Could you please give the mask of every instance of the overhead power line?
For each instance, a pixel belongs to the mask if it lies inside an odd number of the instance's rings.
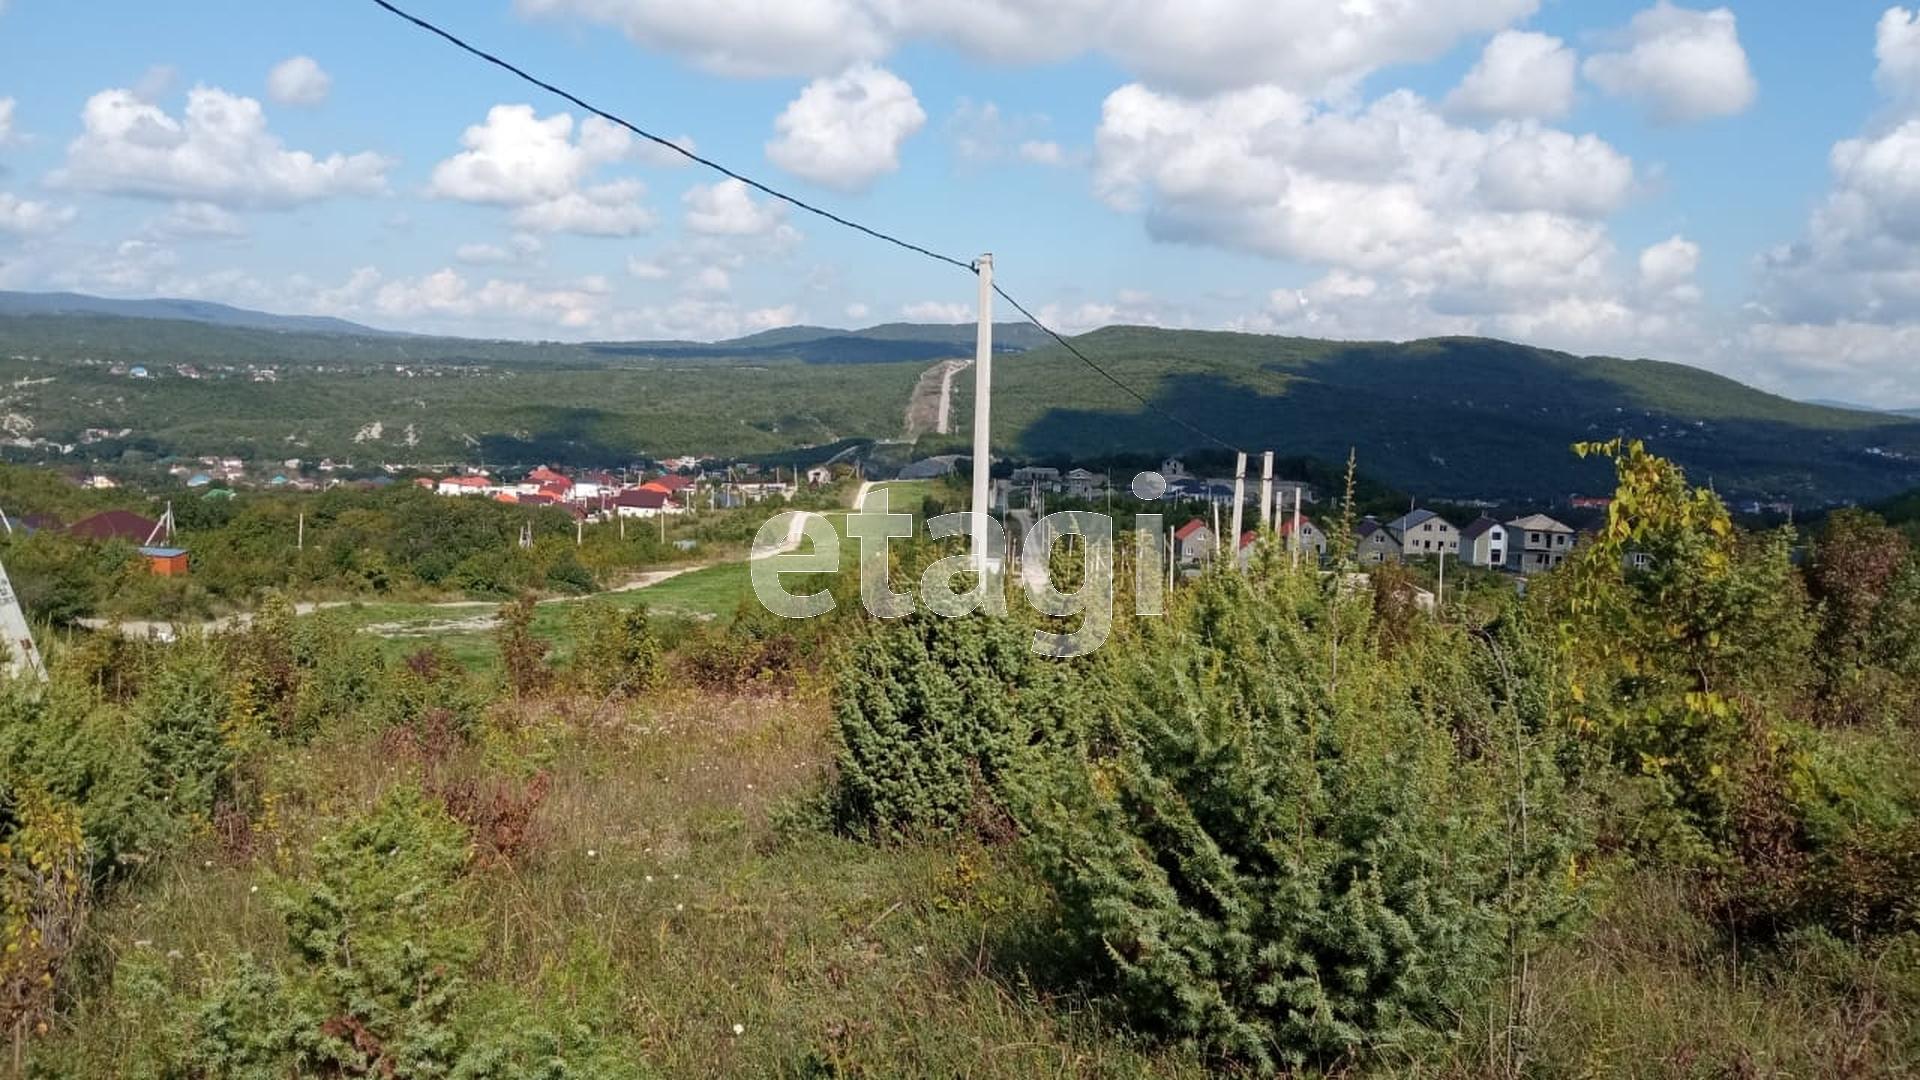
[[[660,135],[640,127],[614,113],[606,111],[427,20],[402,9],[387,0],[371,0],[382,9],[468,53],[566,101],[663,148],[798,209],[870,237],[972,273],[979,273],[974,263],[949,256],[840,215],[740,173]],[[1079,350],[1065,337],[1049,327],[997,283],[993,291],[1016,309],[1022,316],[1084,364],[1152,412],[1228,450],[1239,451],[1235,445],[1157,405]]]
[[[1039,320],[1028,309],[996,283],[993,291],[1007,302],[1036,327],[1094,371],[1149,410],[1178,425],[1228,450],[1239,452],[1238,447],[1155,404],[1102,366],[1084,354],[1069,340]]]

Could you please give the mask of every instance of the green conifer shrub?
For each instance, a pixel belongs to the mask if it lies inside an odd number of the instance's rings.
[[[981,614],[950,618],[924,611],[878,626],[850,644],[839,666],[835,688],[836,764],[835,819],[841,828],[862,835],[901,837],[953,831],[999,801],[994,792],[1018,752],[1033,744],[1058,742],[1071,730],[1057,665],[1033,653],[1028,629],[1013,621]]]
[[[311,873],[278,887],[291,955],[279,964],[242,956],[193,995],[166,999],[167,990],[153,987],[178,1017],[166,1045],[142,1047],[162,1074],[226,1079],[310,1076],[442,1077],[461,1080],[612,1078],[638,1075],[640,1065],[579,1022],[550,1021],[531,1003],[509,992],[471,981],[481,930],[468,908],[470,838],[437,801],[412,788],[401,788],[316,846]]]
[[[1552,754],[1523,664],[1475,664],[1470,650],[1487,647],[1463,635],[1396,637],[1389,657],[1373,635],[1334,636],[1372,601],[1306,572],[1253,581],[1221,572],[1207,575],[1160,625],[1145,627],[1132,648],[1099,655],[1106,682],[1099,735],[1069,753],[1022,757],[1007,788],[1034,863],[1059,896],[1061,931],[1076,954],[1105,973],[1118,1000],[1136,1022],[1210,1054],[1263,1071],[1412,1046],[1453,1028],[1459,1010],[1487,985],[1500,960],[1570,909],[1572,836]]]

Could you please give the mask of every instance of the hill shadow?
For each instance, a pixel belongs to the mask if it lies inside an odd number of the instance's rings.
[[[1711,483],[1730,495],[1777,496],[1812,504],[1882,498],[1920,485],[1920,453],[1903,459],[1870,449],[1885,443],[1920,447],[1920,424],[1892,424],[1828,430],[1768,419],[1691,419],[1649,408],[1632,386],[1578,370],[1580,359],[1509,344],[1455,340],[1408,346],[1357,345],[1262,364],[1260,369],[1289,378],[1282,392],[1261,392],[1222,374],[1175,374],[1162,380],[1152,404],[1243,447],[1342,462],[1352,446],[1364,470],[1398,487],[1428,496],[1542,499],[1611,490],[1611,468],[1603,461],[1581,461],[1569,449],[1574,442],[1623,436],[1644,439],[1652,449],[1679,462],[1697,483]],[[1139,452],[1178,453],[1206,445],[1195,433],[1142,409],[1124,413],[1055,406],[1017,435],[1019,452],[1034,459],[1095,458]]]

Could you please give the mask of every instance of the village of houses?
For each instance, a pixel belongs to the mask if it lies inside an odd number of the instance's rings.
[[[1354,524],[1355,559],[1361,566],[1448,557],[1477,568],[1531,575],[1558,567],[1576,548],[1579,534],[1573,527],[1543,513],[1528,514],[1504,521],[1483,514],[1462,527],[1430,509],[1416,508],[1388,522],[1369,515]],[[1221,517],[1236,499],[1232,480],[1194,478],[1179,459],[1167,459],[1158,472],[1166,484],[1162,501],[1211,509],[1174,529],[1174,557],[1189,568],[1214,561],[1223,555]],[[1043,511],[1048,493],[1089,503],[1107,494],[1107,478],[1083,468],[1026,467],[1018,469],[995,487],[1000,510],[1023,496],[1027,505]],[[1321,502],[1313,486],[1303,481],[1275,479],[1271,487],[1272,526],[1284,544],[1323,560],[1328,556],[1329,534],[1304,508]],[[1236,545],[1236,560],[1245,563],[1258,537],[1257,529],[1243,529]],[[1605,510],[1608,499],[1573,495],[1568,505],[1581,510]],[[1243,490],[1243,513],[1249,521],[1259,516],[1258,500]]]
[[[859,466],[819,464],[806,469],[763,469],[749,464],[721,466],[692,457],[658,462],[653,470],[567,470],[541,465],[513,480],[477,468],[404,478],[384,473],[355,480],[336,479],[330,460],[303,471],[298,460],[283,462],[285,470],[253,483],[271,490],[316,491],[344,483],[376,488],[408,483],[442,496],[485,498],[508,504],[559,509],[586,523],[644,519],[786,499],[859,473]],[[1362,566],[1422,559],[1450,559],[1475,567],[1530,576],[1559,566],[1575,549],[1580,538],[1576,528],[1541,512],[1500,520],[1484,514],[1462,525],[1431,509],[1417,508],[1389,521],[1366,516],[1353,525],[1354,558]],[[1235,491],[1232,480],[1194,477],[1178,459],[1168,459],[1159,467],[1165,490],[1159,498],[1176,520],[1192,513],[1170,536],[1175,560],[1190,571],[1222,558]],[[1109,476],[1086,469],[1023,465],[993,481],[993,507],[1017,534],[1060,503],[1093,504],[1127,490],[1110,488]],[[122,540],[138,546],[157,575],[186,573],[188,553],[172,545],[170,522],[115,509],[75,523],[64,530],[75,536]],[[1271,523],[1282,542],[1325,561],[1331,540],[1321,519],[1321,494],[1304,481],[1275,479],[1270,503]],[[208,497],[231,497],[235,484],[247,482],[241,461],[208,457],[195,466],[173,468],[176,480]],[[940,480],[954,475],[965,459],[944,456],[916,461],[897,472],[900,480]],[[1244,527],[1235,547],[1235,559],[1244,564],[1258,536],[1257,529]],[[1572,496],[1567,504],[1577,511],[1605,510],[1605,498]],[[1258,498],[1247,490],[1246,521],[1259,518]],[[50,523],[2,519],[9,528],[43,528]],[[115,485],[103,475],[82,482],[99,488]]]

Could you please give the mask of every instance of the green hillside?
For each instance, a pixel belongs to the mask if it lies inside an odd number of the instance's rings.
[[[1228,333],[1109,328],[1076,339],[1082,351],[1168,412],[1248,449],[1342,460],[1352,446],[1370,471],[1396,485],[1429,496],[1539,497],[1602,489],[1606,470],[1581,464],[1565,451],[1573,441],[1636,436],[1729,493],[1778,495],[1808,501],[1880,497],[1920,484],[1920,425],[1903,419],[1791,402],[1700,370],[1672,363],[1577,356],[1484,339],[1450,338],[1404,343],[1352,343]],[[996,366],[995,439],[1035,457],[1183,451],[1207,445],[1190,431],[1158,417],[1056,346],[1006,359]],[[971,414],[964,384],[960,411]]]
[[[541,343],[291,331],[97,315],[0,316],[0,436],[11,459],[158,457],[218,453],[260,459],[336,457],[360,463],[473,461],[609,464],[644,456],[813,456],[812,447],[900,437],[915,382],[936,361],[970,354],[969,327],[893,324],[856,331],[794,327],[731,342]],[[1230,333],[1109,328],[1079,338],[1080,348],[1157,405],[1241,447],[1340,462],[1353,447],[1369,475],[1426,498],[1545,498],[1605,488],[1605,471],[1573,459],[1571,442],[1637,436],[1730,495],[1786,497],[1804,505],[1878,500],[1920,486],[1920,420],[1793,402],[1681,364],[1572,355],[1483,339],[1453,338],[1404,343],[1351,343]],[[1090,459],[1205,450],[1204,438],[1160,418],[1056,346],[1003,353],[995,368],[997,448],[1024,459]],[[969,430],[971,377],[955,379],[955,432]],[[1001,327],[1000,343],[1016,350],[1036,339]]]

